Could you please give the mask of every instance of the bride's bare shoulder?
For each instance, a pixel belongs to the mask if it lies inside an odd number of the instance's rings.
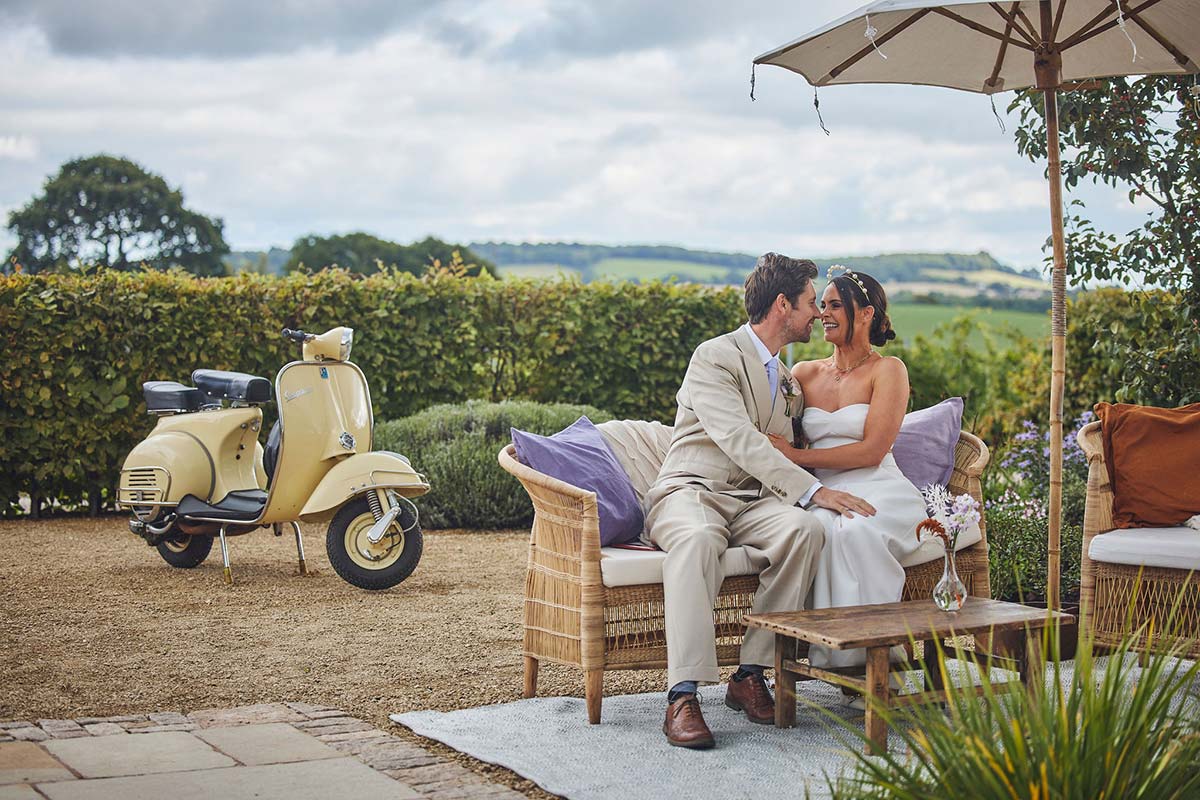
[[[816,374],[823,364],[827,363],[826,359],[821,360],[801,361],[795,363],[792,368],[792,375],[798,380],[802,382],[807,378]]]

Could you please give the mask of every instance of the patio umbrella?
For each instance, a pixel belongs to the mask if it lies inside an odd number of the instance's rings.
[[[884,0],[870,4],[808,35],[758,56],[753,63],[780,66],[801,74],[814,86],[874,83],[933,85],[987,94],[1034,87],[1043,92],[1048,140],[1048,174],[1053,252],[1052,287],[1052,367],[1050,397],[1051,462],[1047,596],[1051,608],[1059,608],[1060,546],[1062,471],[1062,412],[1065,370],[1065,264],[1057,92],[1072,89],[1072,83],[1102,77],[1155,74],[1188,74],[1200,71],[1200,3],[1195,0],[1039,0],[924,3],[905,0]]]

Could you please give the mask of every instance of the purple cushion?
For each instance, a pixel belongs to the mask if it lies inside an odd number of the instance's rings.
[[[606,546],[636,539],[643,532],[644,515],[630,479],[598,430],[587,417],[580,417],[574,424],[556,434],[546,437],[512,428],[511,435],[518,459],[537,471],[596,494],[598,508],[601,545]]]
[[[905,416],[892,451],[898,466],[905,476],[918,488],[931,484],[948,484],[955,463],[955,449],[961,430],[963,400],[959,397],[952,397],[928,408],[913,411]]]

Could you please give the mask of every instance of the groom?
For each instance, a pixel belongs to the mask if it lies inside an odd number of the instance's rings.
[[[817,311],[813,282],[818,272],[814,262],[768,253],[760,257],[745,283],[745,307],[750,321],[741,328],[698,345],[677,395],[678,408],[672,441],[656,481],[647,496],[649,539],[666,553],[663,569],[668,665],[668,708],[663,729],[671,745],[701,749],[712,747],[715,741],[702,716],[696,685],[720,682],[712,611],[723,577],[719,557],[729,546],[743,546],[760,573],[754,612],[802,609],[824,541],[823,525],[803,508],[812,504],[847,514],[874,515],[874,509],[858,497],[824,487],[812,475],[792,463],[769,443],[768,433],[791,437],[791,417],[801,415],[802,399],[776,356],[784,344],[809,341]],[[764,666],[774,662],[774,640],[769,632],[753,628],[746,633],[741,652],[741,664],[727,688],[726,706],[745,713],[751,722],[767,724],[774,722],[774,702],[764,680]]]

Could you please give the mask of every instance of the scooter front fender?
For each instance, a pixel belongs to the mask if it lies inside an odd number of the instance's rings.
[[[425,476],[415,471],[405,457],[385,450],[365,453],[355,454],[339,462],[322,479],[309,498],[301,512],[301,518],[326,514],[356,495],[370,489],[382,488],[391,489],[404,497],[414,497],[427,493],[430,488]]]

